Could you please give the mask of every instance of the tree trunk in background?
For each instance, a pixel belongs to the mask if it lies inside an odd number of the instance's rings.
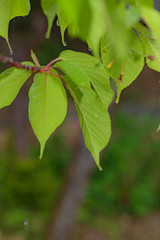
[[[50,222],[49,227],[46,238],[46,240],[69,240],[74,227],[74,224],[76,219],[76,215],[77,211],[81,205],[88,183],[90,179],[91,174],[96,166],[94,161],[90,153],[89,152],[85,147],[83,139],[81,139],[80,148],[80,150],[76,158],[71,167],[68,179],[61,198],[58,204],[56,211],[53,216],[53,217]]]

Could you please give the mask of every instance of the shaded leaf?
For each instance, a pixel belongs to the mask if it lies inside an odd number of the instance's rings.
[[[128,86],[135,80],[142,70],[144,65],[144,59],[142,46],[139,38],[136,33],[132,32],[132,43],[130,47],[127,51],[123,58],[123,61],[119,61],[108,48],[106,38],[103,39],[101,49],[101,54],[104,65],[107,70],[112,78],[113,78],[116,84],[117,88],[117,98],[116,102],[118,102],[122,90]]]
[[[14,17],[21,16],[25,16],[29,14],[30,8],[30,1],[28,0],[1,0],[0,3],[0,36],[4,37],[6,40],[10,48],[8,37],[8,28],[10,20],[14,18]]]
[[[143,48],[144,54],[146,57],[146,62],[149,68],[153,69],[160,72],[160,46],[156,40],[153,36],[149,29],[145,27],[140,24],[138,24],[137,29],[139,35],[141,39]]]
[[[57,4],[55,0],[41,0],[41,6],[43,11],[47,18],[48,24],[47,32],[46,34],[46,38],[49,38],[50,36],[50,34],[53,22],[55,18],[57,10]]]

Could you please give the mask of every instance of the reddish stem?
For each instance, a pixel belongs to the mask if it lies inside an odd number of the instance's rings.
[[[58,58],[55,59],[48,63],[45,67],[45,68],[49,68],[50,66],[56,62],[61,60],[62,59],[58,57]]]
[[[61,76],[57,74],[55,74],[49,71],[45,71],[49,74],[55,76],[61,79]]]

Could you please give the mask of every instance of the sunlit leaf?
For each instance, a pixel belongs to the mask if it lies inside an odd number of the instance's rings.
[[[101,170],[100,164],[99,161],[99,154],[102,149],[106,146],[109,140],[111,133],[111,128],[110,117],[108,113],[106,108],[97,97],[91,88],[84,86],[79,87],[78,85],[66,76],[65,81],[67,82],[67,86],[74,100],[74,102],[76,106],[81,127],[86,147],[88,148],[92,155],[95,160],[96,163],[100,170]]]
[[[95,92],[103,104],[107,107],[108,107],[112,100],[113,96],[113,92],[110,86],[109,76],[104,67],[98,59],[88,54],[83,53],[69,50],[65,50],[67,51],[63,51],[60,55],[60,58],[62,58],[64,62],[69,62],[74,65],[75,64],[89,77],[89,81],[91,82]],[[75,75],[74,78],[76,78],[77,79]]]
[[[0,76],[0,108],[2,108],[11,104],[14,100],[18,94],[22,86],[32,73],[33,72],[28,72],[27,70],[23,69],[18,69],[14,67],[10,68],[9,68],[1,73]],[[25,64],[29,65],[33,65],[33,64],[29,62],[25,62]]]
[[[36,74],[35,79],[34,77],[34,82],[31,87],[29,93],[29,118],[34,132],[39,141],[41,146],[41,150],[40,157],[42,157],[43,152],[45,145],[46,142],[49,137],[54,131],[63,121],[66,115],[67,107],[67,100],[66,93],[61,82],[57,77],[49,75],[50,74],[44,73],[40,73],[42,74]],[[57,71],[53,71],[54,74]]]
[[[109,140],[111,132],[111,128],[110,119],[108,112],[108,107],[111,102],[112,98],[112,91],[110,87],[108,75],[105,71],[101,63],[95,58],[89,55],[72,51],[65,51],[60,54],[61,61],[56,63],[56,67],[61,70],[64,74],[64,79],[71,94],[74,100],[76,106],[81,127],[85,143],[94,158],[97,165],[100,169],[99,158],[99,154],[102,149],[106,146]]]

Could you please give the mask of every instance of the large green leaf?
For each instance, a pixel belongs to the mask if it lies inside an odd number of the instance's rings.
[[[99,161],[99,154],[102,149],[106,146],[110,138],[111,132],[111,128],[110,117],[108,113],[106,108],[97,97],[92,89],[88,87],[84,86],[80,86],[80,87],[73,82],[70,78],[66,76],[65,81],[67,82],[67,86],[74,100],[74,102],[76,106],[81,127],[83,134],[84,139],[86,146],[89,150],[94,158],[96,163],[100,170],[101,170],[100,164]]]
[[[1,73],[0,76],[0,108],[2,108],[11,104],[18,94],[19,91],[22,86],[32,73],[24,69],[18,69],[14,67],[10,68],[9,68]],[[32,65],[34,65],[33,64],[29,62],[25,62],[25,64]]]
[[[112,100],[113,96],[113,92],[110,86],[109,76],[104,67],[98,59],[90,55],[83,53],[69,50],[65,50],[67,51],[63,51],[60,55],[60,58],[63,59],[63,62],[68,62],[74,65],[76,64],[78,68],[79,69],[80,69],[89,77],[89,81],[91,82],[94,89],[97,95],[103,104],[107,107],[108,107]],[[77,82],[77,78],[75,75],[74,78]],[[82,79],[82,75],[81,73],[81,77]]]
[[[30,1],[28,0],[1,0],[0,3],[0,36],[4,37],[7,41],[7,42],[10,47],[8,37],[8,27],[10,20],[14,18],[14,17],[21,16],[25,16],[29,14],[30,8]]]
[[[100,62],[93,57],[86,54],[69,51],[65,51],[60,54],[61,62],[57,62],[55,66],[65,74],[64,79],[69,90],[74,100],[76,106],[81,127],[85,143],[94,158],[97,165],[100,169],[99,158],[99,153],[107,144],[109,140],[111,133],[111,128],[110,119],[107,108],[111,101],[112,93],[109,86],[109,81],[104,69]],[[95,90],[95,92],[92,88],[90,82]]]
[[[29,93],[29,117],[33,130],[39,141],[41,146],[41,150],[40,157],[42,157],[43,152],[45,145],[46,142],[49,137],[54,131],[63,121],[66,115],[67,107],[67,100],[66,93],[61,82],[58,77],[52,76],[44,72],[45,73],[37,74],[36,75],[34,79],[34,82],[31,87]],[[57,71],[53,71],[54,74]]]
[[[107,69],[110,75],[114,80],[116,84],[117,88],[117,98],[116,102],[118,102],[122,90],[131,84],[137,77],[142,70],[144,65],[144,59],[142,46],[140,40],[137,35],[136,33],[132,32],[132,43],[130,47],[127,51],[123,58],[123,61],[120,62],[113,53],[108,48],[107,42],[105,38],[103,39],[101,48],[101,52],[102,60],[106,69]]]
[[[46,36],[46,38],[49,38],[50,36],[50,34],[53,22],[55,18],[57,10],[57,4],[55,0],[41,0],[41,6],[43,11],[47,18],[48,22],[48,26]]]

